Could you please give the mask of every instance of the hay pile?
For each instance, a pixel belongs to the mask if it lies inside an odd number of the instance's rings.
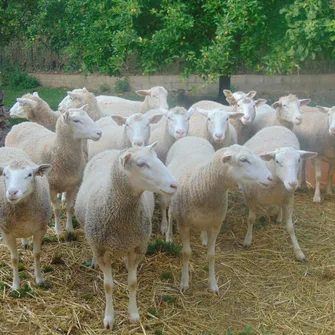
[[[192,237],[191,279],[189,290],[183,295],[179,290],[181,263],[180,258],[160,252],[147,256],[138,273],[139,287],[137,299],[141,317],[141,324],[129,324],[127,313],[127,274],[123,264],[119,262],[113,265],[115,284],[114,297],[116,320],[113,334],[308,334],[335,334],[335,213],[334,198],[326,198],[321,205],[312,204],[312,190],[307,193],[297,192],[294,218],[298,240],[307,258],[307,263],[296,262],[285,226],[276,224],[262,211],[263,217],[255,224],[253,244],[249,250],[243,249],[242,244],[246,229],[247,210],[239,193],[235,192],[231,195],[228,214],[217,242],[216,269],[220,291],[218,297],[207,291],[207,270],[206,249],[200,245],[198,234]],[[105,302],[101,271],[88,269],[83,264],[90,259],[91,254],[81,229],[76,230],[77,241],[57,243],[50,227],[44,244],[41,262],[48,284],[44,289],[35,285],[33,275],[33,258],[31,250],[19,250],[22,267],[20,273],[22,278],[21,286],[27,289],[21,298],[13,297],[6,284],[11,285],[12,276],[9,251],[0,244],[0,334],[109,334],[103,328],[103,317]],[[156,213],[154,230],[158,230],[159,217]],[[181,245],[177,234],[174,239],[176,245]]]

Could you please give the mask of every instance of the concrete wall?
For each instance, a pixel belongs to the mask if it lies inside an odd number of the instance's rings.
[[[277,75],[273,76],[255,75],[240,75],[232,76],[231,84],[236,88],[243,91],[254,90],[258,92],[260,97],[262,93],[275,94],[295,93],[301,96],[320,95],[334,98],[335,94],[335,74],[325,74],[321,75]],[[147,88],[154,86],[163,86],[169,91],[181,89],[188,89],[196,88],[198,93],[208,94],[209,93],[217,92],[218,88],[218,83],[212,84],[205,87],[202,79],[196,75],[192,75],[187,79],[183,79],[177,75],[158,75],[156,76],[128,76],[131,91],[132,90]],[[78,88],[85,87],[90,90],[99,90],[100,84],[107,84],[112,88],[118,78],[106,76],[93,75],[86,77],[79,75],[53,74],[43,73],[31,73],[40,80],[41,86]]]

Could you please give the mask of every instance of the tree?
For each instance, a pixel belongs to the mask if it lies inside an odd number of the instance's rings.
[[[99,72],[111,75],[121,75],[129,72],[126,66],[128,57],[133,56],[137,61],[137,68],[146,74],[158,73],[171,64],[178,64],[180,73],[186,76],[195,73],[200,74],[204,80],[213,81],[220,78],[220,94],[222,94],[222,84],[229,85],[229,77],[233,74],[248,71],[271,74],[292,72],[307,60],[334,58],[335,48],[335,10],[333,1],[321,0],[180,0],[95,0],[35,0],[35,10],[29,12],[29,20],[24,20],[26,36],[30,42],[40,40],[70,60],[73,68],[86,72]]]

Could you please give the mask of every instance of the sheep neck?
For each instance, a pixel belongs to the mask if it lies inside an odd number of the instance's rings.
[[[125,125],[121,126],[123,127],[122,140],[121,142],[124,143],[124,148],[128,148],[132,146],[132,144],[128,136],[127,137],[127,133],[126,129],[127,129]]]
[[[33,113],[29,113],[31,114],[29,119],[34,122],[38,123],[48,129],[55,131],[57,120],[59,116],[57,113],[52,111],[47,103],[43,102],[43,103],[39,105]]]
[[[161,142],[165,144],[163,145],[169,149],[176,140],[173,136],[172,137],[169,131],[169,127],[168,122],[169,121],[165,120],[165,127],[163,139]]]
[[[276,116],[278,121],[280,125],[289,129],[292,131],[294,127],[294,124],[292,122],[285,120],[281,117],[280,111],[281,110],[277,109]]]
[[[88,97],[88,102],[87,100],[88,108],[87,114],[94,120],[92,121],[96,121],[105,116],[99,107],[98,102],[95,96],[92,93],[92,96]]]
[[[222,161],[222,154],[221,149],[215,153],[207,164],[203,165],[197,169],[193,171],[191,177],[190,184],[194,191],[191,193],[200,195],[206,199],[211,194],[215,194],[218,196],[223,195],[225,191],[233,185],[230,177],[229,168]]]

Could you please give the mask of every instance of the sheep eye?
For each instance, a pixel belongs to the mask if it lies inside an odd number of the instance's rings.
[[[226,120],[227,122],[229,118],[227,118]]]
[[[73,120],[74,123],[81,123],[81,121],[79,120]]]
[[[274,161],[280,166],[282,166],[282,165],[278,160]]]
[[[3,174],[3,177],[6,177],[6,174]]]
[[[31,172],[29,175],[28,173],[28,177],[32,177],[32,176]]]
[[[211,122],[212,121],[211,118],[207,118],[209,119],[207,120]]]
[[[243,158],[240,159],[241,162],[251,164],[248,160],[249,159]]]
[[[144,162],[140,162],[136,164],[138,165],[137,166],[141,168],[148,167],[148,165]]]

